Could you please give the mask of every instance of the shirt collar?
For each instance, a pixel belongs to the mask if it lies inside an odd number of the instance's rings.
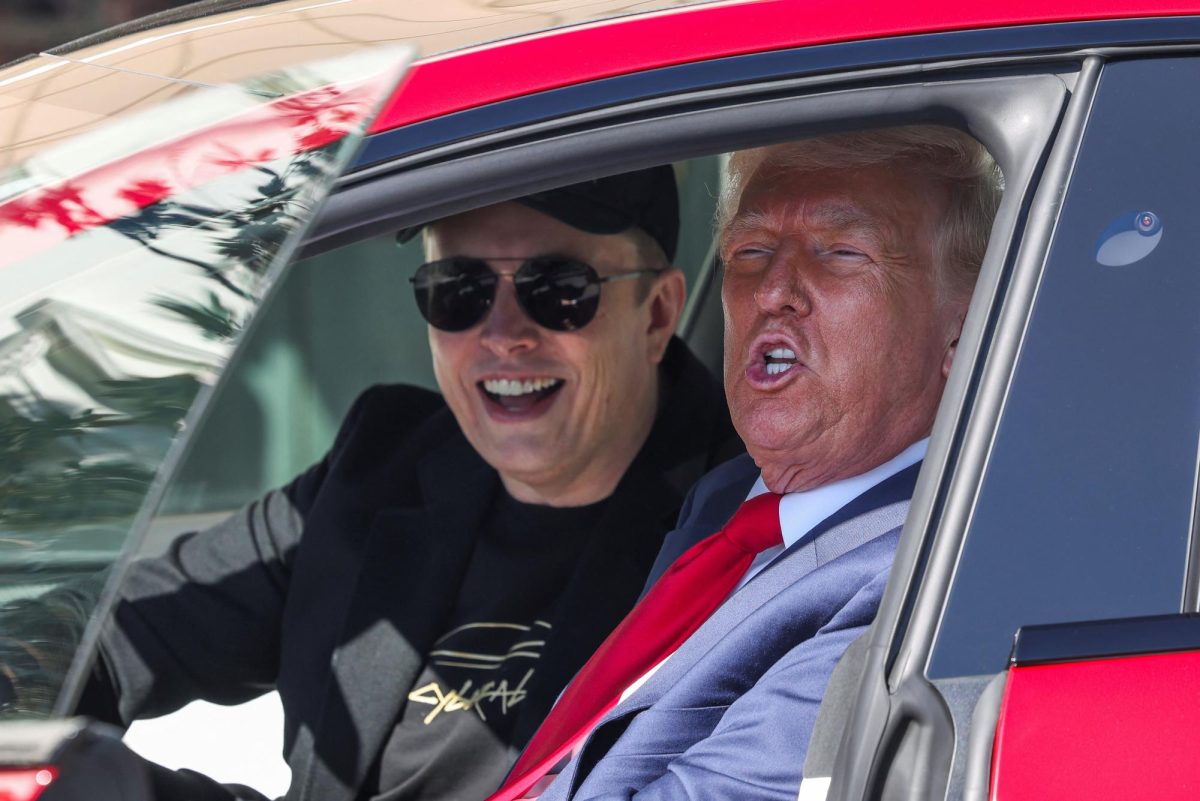
[[[911,445],[892,459],[862,474],[823,485],[810,490],[788,493],[782,497],[779,510],[781,528],[785,547],[790,547],[815,526],[864,492],[924,458],[929,442],[927,437]],[[747,500],[768,491],[761,474],[749,492]]]

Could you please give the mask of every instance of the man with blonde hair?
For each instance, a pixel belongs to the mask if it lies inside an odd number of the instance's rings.
[[[998,174],[984,148],[966,134],[934,125],[836,134],[734,154],[719,216],[725,322],[725,389],[735,427],[749,452],[709,473],[692,489],[676,531],[669,535],[644,598],[575,678],[518,762],[497,799],[535,796],[557,771],[542,799],[796,798],[809,737],[827,681],[846,646],[865,631],[876,612],[949,370],[999,198]]]

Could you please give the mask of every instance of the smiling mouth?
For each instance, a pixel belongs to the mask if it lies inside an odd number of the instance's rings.
[[[564,385],[564,381],[554,378],[541,377],[529,379],[487,379],[477,384],[488,401],[508,412],[519,413],[529,411],[558,392]]]

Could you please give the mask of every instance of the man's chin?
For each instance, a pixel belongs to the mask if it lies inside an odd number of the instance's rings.
[[[757,460],[777,461],[780,457],[810,448],[819,437],[812,432],[819,431],[814,421],[795,414],[795,404],[756,403],[735,410],[733,417],[734,426],[749,451]]]
[[[824,458],[820,442],[800,439],[796,434],[805,429],[794,421],[786,424],[747,426],[746,431],[738,428],[748,452],[762,472],[763,481],[771,491],[779,493],[802,491],[820,485],[827,477],[828,460]]]
[[[768,465],[761,467],[764,484],[771,492],[783,494],[811,489],[824,483],[821,478],[810,474],[800,465],[792,464]]]
[[[484,446],[477,449],[486,461],[501,474],[525,479],[537,476],[553,475],[561,461],[558,457],[564,450],[559,437],[544,436],[508,437],[494,437]]]

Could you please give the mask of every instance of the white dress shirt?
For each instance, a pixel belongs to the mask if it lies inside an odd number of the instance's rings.
[[[780,501],[779,513],[783,544],[764,550],[754,559],[734,591],[740,588],[788,548],[798,542],[815,526],[864,492],[923,459],[926,453],[929,440],[925,438],[911,445],[892,459],[863,474],[833,482],[810,490],[785,494]],[[750,490],[746,500],[768,492],[761,474]]]
[[[789,547],[798,542],[818,524],[864,492],[923,459],[926,453],[929,440],[925,438],[911,445],[892,459],[865,473],[805,491],[788,493],[781,498],[779,512],[783,544],[766,549],[757,555],[732,592],[736,592]],[[639,688],[669,659],[668,655],[624,691],[619,698],[623,701]],[[747,496],[746,501],[769,491],[760,475]]]

